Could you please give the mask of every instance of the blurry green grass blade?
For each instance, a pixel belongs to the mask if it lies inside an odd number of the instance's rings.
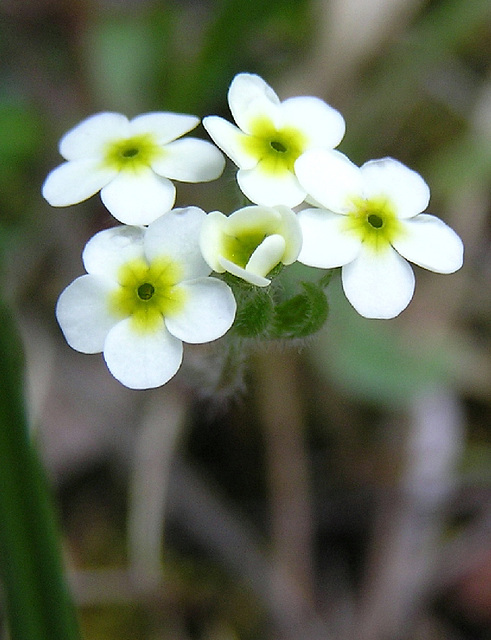
[[[148,11],[142,10],[100,17],[89,24],[84,41],[84,52],[90,80],[101,109],[120,111],[132,117],[147,109],[151,100],[150,91],[156,70],[156,56],[165,57],[169,30],[171,25],[172,12],[168,10],[159,12],[158,32],[153,29],[154,15]]]
[[[1,373],[0,396],[0,568],[5,602],[9,623],[11,640],[77,640],[79,635],[74,611],[63,576],[59,540],[43,472],[29,437],[23,397],[23,367],[22,350],[12,317],[0,300],[0,351]]]
[[[270,32],[276,30],[288,40],[286,49],[295,50],[308,32],[305,28],[309,18],[310,0],[250,0],[246,2],[235,0],[223,0],[216,3],[213,16],[206,30],[200,51],[193,64],[189,65],[174,76],[175,82],[170,84],[166,98],[173,109],[194,112],[202,106],[206,107],[214,103],[217,92],[223,92],[224,102],[227,88],[233,76],[239,71],[250,72],[256,70],[242,67],[251,57],[255,42],[265,30]]]
[[[20,232],[30,219],[33,187],[33,175],[37,170],[37,162],[44,142],[43,131],[44,127],[38,112],[22,98],[7,95],[0,83],[0,242],[0,253],[3,247],[8,248],[12,241],[12,237],[15,232]]]

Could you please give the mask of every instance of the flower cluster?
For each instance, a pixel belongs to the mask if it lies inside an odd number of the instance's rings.
[[[429,200],[429,188],[421,176],[391,157],[369,161],[359,168],[336,149],[345,134],[345,121],[339,112],[316,97],[293,97],[282,102],[269,85],[257,75],[242,73],[233,78],[227,97],[235,125],[218,116],[205,116],[203,125],[215,144],[185,135],[200,123],[196,116],[163,112],[143,114],[130,120],[118,113],[100,113],[86,119],[62,137],[59,150],[65,161],[48,174],[41,193],[53,207],[79,203],[100,191],[102,202],[121,225],[96,233],[82,252],[86,272],[63,291],[56,306],[56,316],[69,345],[84,353],[102,352],[110,372],[123,384],[134,389],[158,387],[177,373],[183,357],[183,342],[196,344],[215,341],[231,330],[238,336],[260,338],[302,338],[320,329],[328,314],[325,292],[330,273],[321,272],[317,281],[299,282],[295,290],[280,281],[286,266],[297,262],[326,271],[340,266],[343,289],[352,306],[365,318],[393,318],[406,308],[413,295],[416,278],[408,261],[438,273],[452,273],[463,265],[463,244],[455,232],[435,216],[425,213]],[[228,215],[218,211],[206,213],[196,206],[174,209],[176,189],[173,181],[204,182],[220,178],[226,161],[219,148],[237,165],[237,185],[251,203]]]

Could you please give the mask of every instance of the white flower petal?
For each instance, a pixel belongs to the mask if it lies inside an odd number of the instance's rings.
[[[215,143],[225,152],[238,167],[248,169],[255,167],[257,164],[257,158],[255,154],[247,152],[244,144],[244,140],[247,136],[233,124],[218,116],[208,116],[203,119],[203,125],[206,130]]]
[[[203,258],[200,248],[200,239],[201,229],[206,217],[206,213],[197,207],[186,207],[172,210],[153,222],[146,230],[144,242],[145,254],[150,262],[161,257],[167,257],[180,265],[182,270],[180,281],[209,275],[211,270]]]
[[[349,301],[360,315],[368,318],[387,319],[395,317],[407,307],[413,295],[415,283],[414,274],[410,265],[393,248],[389,248],[385,251],[375,253],[370,250],[364,250],[353,262],[342,267],[342,282],[344,291]]]
[[[273,174],[261,168],[261,163],[256,167],[250,170],[240,169],[237,173],[237,181],[242,191],[251,201],[260,205],[267,206],[284,205],[288,207],[294,207],[300,204],[304,200],[306,193],[299,183],[296,177],[289,171]]]
[[[346,127],[344,119],[340,112],[316,97],[302,96],[287,99],[279,105],[282,121],[282,126],[290,126],[302,132],[307,138],[307,147],[322,147],[331,149],[337,146],[343,138]]]
[[[228,100],[230,109],[236,123],[245,133],[251,133],[250,125],[251,121],[258,116],[266,117],[275,121],[277,118],[278,111],[277,107],[280,103],[278,96],[274,91],[262,78],[254,74],[242,73],[235,76],[230,86],[228,93]]]
[[[90,275],[83,275],[75,280],[61,293],[56,306],[56,317],[68,344],[74,349],[83,353],[96,353],[102,351],[105,339],[109,331],[118,320],[110,311],[108,303],[108,296],[114,289],[114,283],[103,278]]]
[[[361,248],[361,242],[357,235],[346,233],[345,228],[346,220],[345,216],[321,209],[304,209],[297,214],[302,233],[303,241],[301,250],[297,260],[303,264],[320,268],[332,268],[341,266],[353,261],[360,252]]]
[[[190,137],[172,142],[165,147],[165,153],[151,164],[152,168],[158,175],[185,182],[205,182],[214,180],[220,176],[225,166],[225,160],[222,154],[213,144],[199,139]]]
[[[393,242],[395,249],[405,258],[422,267],[438,273],[452,273],[460,269],[463,263],[463,255],[464,247],[461,239],[453,230],[437,217],[427,214],[421,214],[404,222],[404,229],[405,233]]]
[[[219,256],[219,260],[221,267],[220,272],[226,271],[247,282],[256,286],[264,287],[270,285],[271,280],[246,270],[232,262],[222,256]]]
[[[295,172],[300,183],[307,193],[324,207],[337,213],[347,213],[350,204],[349,198],[362,195],[362,176],[359,168],[355,165],[343,154],[335,150],[317,149],[310,149],[300,156],[295,163]]]
[[[167,112],[153,112],[140,115],[130,121],[131,135],[146,133],[152,134],[155,138],[158,144],[163,145],[180,137],[193,129],[199,124],[200,120],[197,116]]]
[[[166,178],[158,176],[149,168],[142,169],[135,173],[128,171],[122,171],[106,186],[101,191],[101,199],[112,215],[122,223],[134,225],[148,225],[157,218],[171,209],[175,200],[175,188],[172,182]]]
[[[246,271],[260,276],[265,277],[281,260],[284,254],[286,245],[285,240],[281,235],[275,234],[267,237],[262,242],[255,250],[252,254],[246,266]]]
[[[123,114],[108,112],[95,114],[84,120],[75,127],[69,131],[61,138],[59,146],[60,153],[65,159],[70,160],[92,157],[100,158],[102,153],[103,148],[108,142],[128,137],[130,131],[128,119]]]
[[[98,233],[90,239],[86,245],[82,255],[83,262],[86,270],[89,274],[97,275],[117,281],[118,273],[121,266],[130,261],[137,259],[144,259],[143,242],[144,230],[138,227],[126,226],[119,226],[110,229],[106,229]]]
[[[186,303],[178,314],[169,315],[166,319],[167,328],[174,336],[188,343],[203,343],[215,340],[225,334],[232,325],[235,317],[236,307],[235,299],[230,288],[223,282],[217,279],[208,277],[180,283],[179,288],[184,290],[186,294]]]
[[[240,236],[245,233],[257,231],[259,229],[266,234],[275,233],[282,221],[281,215],[278,209],[271,207],[253,205],[249,205],[239,209],[226,218],[226,228],[227,234]]]
[[[398,218],[409,218],[425,210],[428,205],[430,194],[429,187],[420,175],[393,158],[383,158],[383,159],[367,161],[360,169],[363,177],[363,196],[367,199],[385,196],[393,203]]]
[[[227,226],[227,222],[228,218],[222,213],[218,211],[208,213],[203,223],[200,234],[200,249],[203,257],[211,269],[219,273],[225,271],[225,268],[221,266],[219,259],[222,243],[222,236]]]
[[[274,208],[281,214],[281,224],[277,231],[285,238],[285,251],[281,260],[286,266],[292,263],[297,259],[302,246],[302,232],[297,215],[289,208],[281,205]]]
[[[42,194],[51,206],[69,206],[84,201],[96,193],[113,179],[117,174],[117,170],[101,167],[100,161],[91,158],[66,162],[53,169],[48,175],[42,187]]]
[[[110,331],[107,336],[104,347],[104,357],[111,374],[124,385],[133,389],[145,389],[158,387],[164,384],[176,374],[181,364],[183,351],[182,342],[173,336],[167,331],[163,319],[157,329],[151,332],[137,332],[132,326],[132,319],[128,318],[117,323]]]

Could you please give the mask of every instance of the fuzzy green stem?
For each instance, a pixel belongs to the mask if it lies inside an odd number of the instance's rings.
[[[58,533],[45,477],[29,435],[23,396],[23,374],[22,349],[11,315],[0,300],[0,354],[1,370],[0,393],[0,569],[11,640],[76,640],[80,638],[74,609],[68,591],[63,574]]]

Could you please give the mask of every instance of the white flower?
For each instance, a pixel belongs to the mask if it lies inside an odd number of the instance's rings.
[[[348,300],[361,315],[370,318],[391,318],[397,316],[409,303],[413,295],[415,282],[413,270],[406,260],[437,273],[451,273],[459,269],[463,262],[463,244],[458,235],[436,216],[423,213],[429,202],[429,188],[421,176],[392,158],[368,161],[360,169],[341,153],[334,151],[313,150],[308,152],[297,161],[295,168],[301,184],[322,208],[307,208],[298,214],[303,236],[303,245],[298,260],[306,265],[324,268],[342,267],[342,284]]]
[[[182,341],[190,343],[205,343],[221,337],[232,326],[237,305],[230,288],[219,279],[207,277],[211,271],[199,252],[199,233],[206,214],[195,206],[168,212],[147,228],[122,226],[98,232],[87,244],[83,253],[83,260],[87,273],[74,281],[62,292],[56,307],[57,319],[69,345],[82,353],[103,352],[109,371],[125,386],[136,389],[151,388],[165,384],[179,370],[183,353]]]
[[[89,117],[63,136],[59,146],[60,153],[67,161],[52,170],[46,179],[42,190],[44,198],[53,206],[66,206],[78,203],[90,197],[100,190],[102,201],[113,216],[123,223],[145,226],[173,207],[175,200],[175,188],[171,180],[190,182],[210,181],[219,177],[223,170],[225,161],[219,150],[209,142],[190,137],[180,140],[176,139],[198,126],[200,120],[195,116],[163,112],[142,114],[131,120],[118,113],[104,112]]]
[[[267,207],[254,205],[241,208],[227,217],[223,213],[216,211],[209,213],[202,227],[200,244],[203,257],[212,269],[220,274],[227,271],[248,282],[261,287],[269,285],[271,281],[265,277],[278,263],[291,264],[296,260],[302,244],[302,237],[298,220],[294,212],[285,206]]]
[[[242,191],[252,202],[267,206],[284,205],[293,207],[301,203],[306,195],[305,189],[299,184],[294,171],[295,160],[309,148],[334,148],[340,143],[345,131],[345,122],[340,113],[316,97],[294,97],[281,102],[271,87],[257,75],[242,73],[235,76],[229,88],[228,99],[231,112],[238,127],[218,116],[209,116],[203,119],[203,125],[217,145],[226,153],[239,168],[236,179]]]

